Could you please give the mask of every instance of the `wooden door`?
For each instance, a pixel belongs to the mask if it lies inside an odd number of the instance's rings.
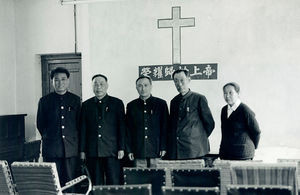
[[[82,82],[81,61],[81,54],[55,54],[51,55],[43,55],[41,56],[42,66],[42,88],[43,96],[48,94],[49,93],[54,91],[54,90],[50,76],[52,70],[58,67],[63,67],[67,69],[70,73],[70,83],[68,91],[69,91],[77,95],[82,98]]]

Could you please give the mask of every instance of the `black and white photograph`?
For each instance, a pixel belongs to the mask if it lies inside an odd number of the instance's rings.
[[[294,0],[69,0],[0,0],[0,195],[88,194],[93,195],[192,195],[196,194],[247,195],[297,195],[300,190],[300,86],[300,0]]]

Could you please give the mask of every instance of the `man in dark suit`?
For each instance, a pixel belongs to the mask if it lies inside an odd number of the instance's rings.
[[[127,127],[127,150],[128,154],[130,160],[134,160],[135,167],[154,167],[158,158],[163,157],[166,153],[166,135],[168,120],[168,110],[166,101],[151,95],[152,85],[152,81],[150,77],[142,76],[136,80],[136,88],[139,94],[139,98],[132,101],[127,105],[126,119]]]
[[[255,153],[255,149],[257,149],[260,138],[261,131],[259,127],[258,123],[255,117],[255,113],[244,103],[241,102],[239,94],[240,88],[238,84],[234,82],[226,83],[223,88],[224,98],[227,103],[227,105],[222,108],[221,115],[221,124],[222,136],[219,153],[221,159],[228,160],[249,160],[253,159]]]
[[[37,116],[37,126],[42,138],[42,153],[44,162],[55,162],[57,167],[61,185],[65,185],[65,183],[75,178],[76,162],[76,158],[78,155],[78,143],[79,123],[81,100],[78,96],[67,91],[69,84],[69,78],[70,74],[68,70],[64,68],[58,67],[51,72],[51,77],[55,91],[41,98],[39,101]]]
[[[93,89],[95,96],[87,100],[82,104],[80,138],[80,157],[82,160],[86,160],[87,166],[90,173],[93,185],[100,185],[107,184],[112,185],[121,184],[121,172],[120,159],[122,159],[124,155],[125,143],[125,111],[123,102],[119,99],[108,95],[107,92],[108,86],[107,77],[100,74],[98,74],[92,77]]]
[[[188,70],[176,70],[173,74],[173,78],[175,86],[179,94],[171,100],[170,111],[170,119],[171,127],[168,136],[169,140],[168,145],[169,159],[192,159],[201,158],[206,155],[210,151],[210,147],[208,138],[212,132],[215,124],[205,96],[191,91],[188,86],[190,82],[190,78]]]

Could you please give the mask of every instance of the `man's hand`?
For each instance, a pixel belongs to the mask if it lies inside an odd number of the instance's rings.
[[[164,157],[166,153],[166,152],[167,151],[163,150],[161,151],[160,152],[160,157]]]
[[[124,150],[119,150],[118,153],[118,159],[122,159],[124,156]]]
[[[84,152],[80,152],[80,160],[85,161],[86,160],[86,156]]]
[[[134,156],[133,153],[129,153],[128,156],[129,160],[133,161],[134,160]]]
[[[85,164],[86,162],[86,156],[84,152],[80,152],[80,164],[81,166]]]

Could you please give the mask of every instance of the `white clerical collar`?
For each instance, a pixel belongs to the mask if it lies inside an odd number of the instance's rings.
[[[228,109],[233,109],[231,110],[235,111],[241,103],[241,100],[239,99],[233,104],[235,105],[231,106],[228,104]]]
[[[228,103],[227,110],[227,117],[229,117],[232,113],[232,112],[236,110],[241,103],[241,101],[242,100],[238,99],[233,106],[230,106]]]

